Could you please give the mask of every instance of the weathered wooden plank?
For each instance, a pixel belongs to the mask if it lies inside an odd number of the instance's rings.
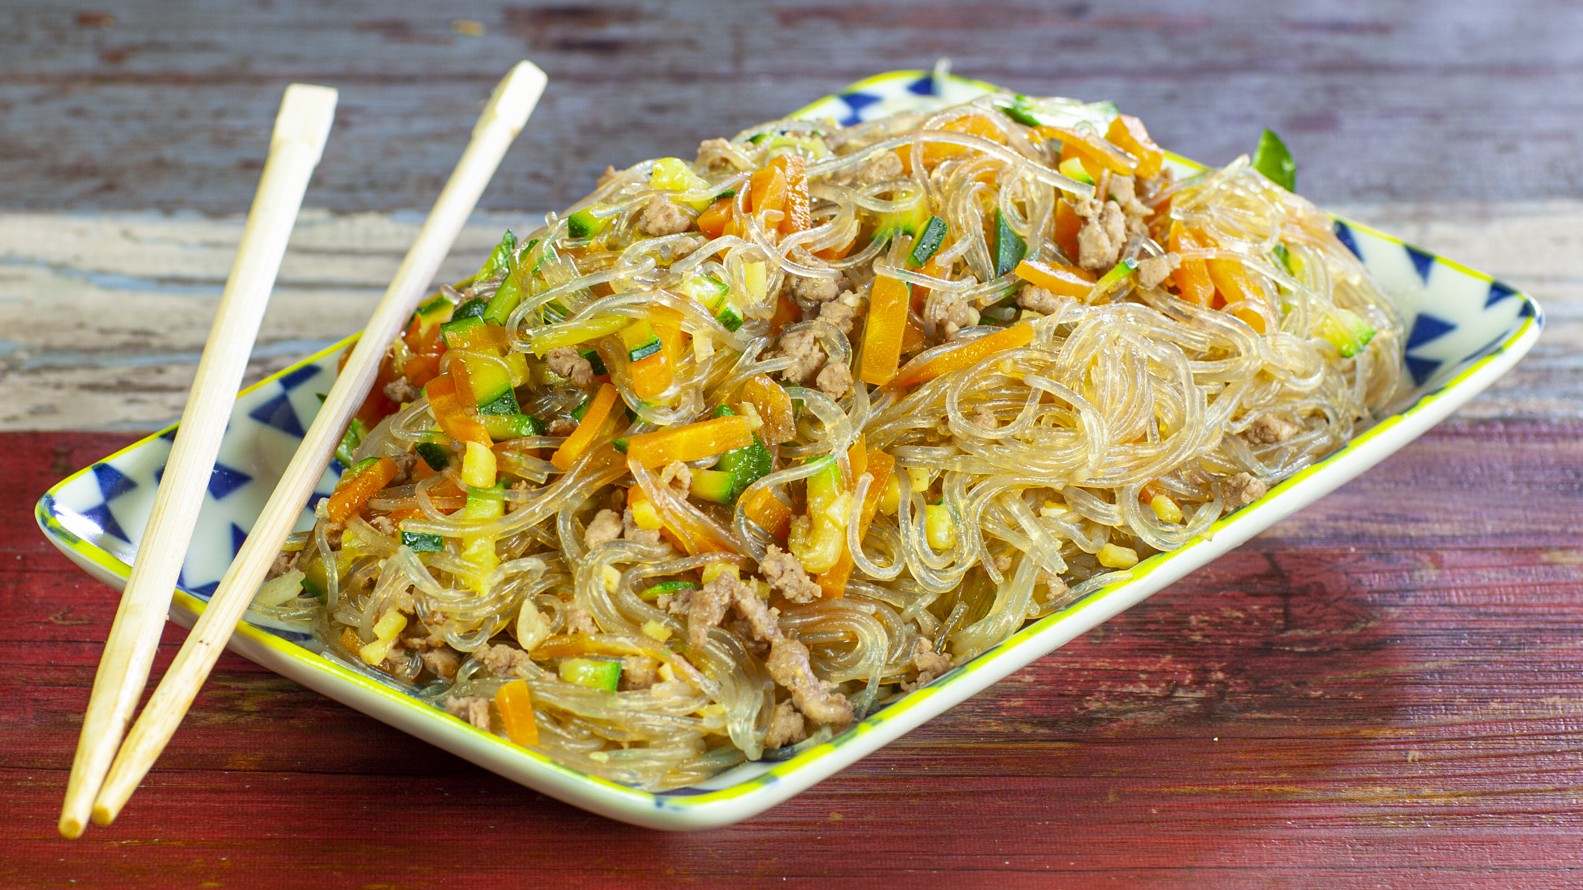
[[[139,214],[75,215],[0,213],[0,382],[7,394],[0,404],[0,429],[153,428],[179,416],[241,229],[241,219]],[[1537,294],[1547,310],[1549,329],[1529,357],[1491,392],[1464,409],[1468,416],[1539,419],[1580,416],[1583,361],[1583,201],[1527,204],[1433,203],[1347,206],[1349,214],[1502,277]],[[335,214],[305,213],[294,235],[250,368],[250,381],[359,329],[417,230],[419,215]],[[533,214],[481,214],[465,232],[441,274],[454,280],[470,273],[504,229],[532,227]]]
[[[1444,198],[1451,180],[1458,196],[1476,199],[1539,199],[1579,193],[1583,74],[1575,55],[1583,8],[1542,0],[1512,0],[1491,16],[1477,3],[1439,3],[1396,11],[1363,2],[1285,4],[1277,11],[1253,0],[1169,4],[905,3],[846,5],[810,0],[773,5],[637,0],[615,6],[589,3],[438,7],[413,0],[348,0],[333,5],[241,3],[218,7],[119,3],[96,15],[43,0],[7,3],[7,52],[0,56],[0,176],[9,208],[160,209],[232,215],[246,208],[279,91],[293,78],[326,82],[341,88],[340,118],[308,202],[340,212],[426,207],[449,168],[489,84],[517,57],[532,56],[553,78],[544,103],[514,156],[518,168],[484,199],[490,209],[564,205],[586,191],[602,165],[690,151],[698,141],[775,117],[868,74],[952,58],[956,70],[1028,92],[1114,99],[1145,119],[1165,143],[1191,156],[1221,163],[1250,148],[1265,125],[1282,130],[1302,161],[1304,186],[1323,201]]]
[[[798,883],[889,875],[1040,886],[1052,881],[1163,885],[1324,880],[1340,888],[1472,881],[1533,887],[1566,885],[1583,853],[1583,567],[1574,520],[1583,501],[1583,424],[1457,421],[1440,427],[1372,471],[1217,562],[786,805],[738,827],[697,836],[662,836],[607,822],[514,786],[228,655],[170,750],[117,827],[69,847],[53,837],[53,811],[113,594],[80,575],[40,539],[23,510],[0,512],[0,611],[12,618],[0,639],[13,669],[0,675],[0,777],[13,802],[0,884],[76,878],[93,884],[169,880],[247,885],[290,868],[310,883],[377,882],[416,888],[476,880],[511,881],[527,866],[562,883]],[[126,434],[0,433],[0,498],[26,504],[57,475],[125,442]],[[177,636],[171,631],[155,670],[164,670]]]

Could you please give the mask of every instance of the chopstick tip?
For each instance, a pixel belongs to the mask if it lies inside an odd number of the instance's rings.
[[[531,61],[523,60],[513,67],[497,86],[474,132],[497,123],[506,125],[514,135],[523,128],[539,100],[547,84],[547,75]]]
[[[81,818],[68,814],[63,814],[58,823],[58,829],[61,836],[68,840],[76,840],[82,836],[86,826]]]

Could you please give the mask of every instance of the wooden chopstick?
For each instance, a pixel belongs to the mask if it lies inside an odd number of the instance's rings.
[[[139,550],[122,596],[93,685],[69,779],[58,831],[66,838],[79,837],[146,682],[166,614],[197,519],[226,426],[304,194],[330,130],[338,93],[328,87],[294,84],[286,89],[274,127],[268,156],[231,271],[197,370]]]
[[[265,507],[172,664],[132,728],[94,802],[92,817],[96,824],[107,825],[114,819],[175,731],[299,517],[302,508],[324,472],[348,422],[366,397],[388,345],[407,323],[505,153],[535,107],[548,79],[530,62],[520,62],[496,87],[458,164]]]

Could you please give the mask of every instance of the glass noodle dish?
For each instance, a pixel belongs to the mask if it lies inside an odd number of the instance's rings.
[[[789,756],[1116,579],[1151,554],[1180,547],[1281,479],[1341,446],[1398,390],[1403,336],[1396,312],[1316,208],[1290,191],[1290,167],[1277,140],[1221,169],[1178,177],[1140,123],[1103,105],[998,94],[932,113],[900,115],[846,128],[788,118],[701,144],[695,161],[665,158],[606,172],[592,195],[521,238],[508,233],[477,274],[424,302],[388,354],[378,385],[337,453],[345,471],[310,532],[294,536],[255,601],[255,613],[313,630],[330,656],[380,675],[463,720],[588,773],[653,791],[694,784],[742,761]]]

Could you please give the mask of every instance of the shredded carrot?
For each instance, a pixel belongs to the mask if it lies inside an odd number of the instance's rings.
[[[1023,259],[1012,271],[1017,277],[1057,295],[1083,299],[1090,293],[1095,283],[1095,277],[1089,272],[1079,267],[1052,261],[1048,263]]]
[[[739,415],[730,415],[662,429],[630,437],[627,450],[629,459],[649,468],[660,468],[674,461],[687,462],[705,458],[750,445],[754,439],[749,418]]]
[[[750,212],[758,217],[763,227],[767,229],[779,229],[785,216],[787,197],[787,180],[783,169],[772,164],[758,170],[750,177],[749,190]]]
[[[882,385],[889,382],[895,375],[899,366],[911,294],[910,288],[903,282],[887,276],[879,276],[874,281],[871,294],[869,316],[864,328],[863,344],[858,376],[865,382],[874,385]]]
[[[504,327],[488,323],[476,325],[461,332],[451,332],[443,335],[448,349],[462,349],[480,351],[492,349],[505,351],[510,345],[509,337]]]
[[[811,202],[807,181],[805,161],[801,155],[788,154],[775,157],[770,163],[782,171],[786,184],[785,215],[780,222],[780,229],[783,234],[790,234],[810,228],[812,223],[810,206]]]
[[[672,325],[655,316],[650,322],[661,343],[661,349],[653,354],[629,364],[634,394],[645,401],[653,401],[669,389],[674,381],[675,369],[679,357],[681,336],[679,325]]]
[[[1110,125],[1106,134],[1108,141],[1139,159],[1135,173],[1142,177],[1152,177],[1159,174],[1163,161],[1163,151],[1153,141],[1139,119],[1128,115],[1119,115]]]
[[[742,385],[741,400],[752,405],[764,425],[759,432],[767,444],[781,444],[795,437],[794,407],[790,396],[785,389],[766,375],[760,374],[750,378]]]
[[[1266,301],[1263,290],[1255,283],[1245,265],[1239,260],[1224,258],[1215,258],[1206,261],[1209,276],[1216,290],[1226,303],[1245,301],[1261,303]],[[1253,308],[1244,306],[1233,309],[1233,314],[1261,334],[1266,333],[1266,321],[1264,316]]]
[[[526,747],[538,744],[539,734],[530,690],[525,681],[518,679],[505,684],[497,690],[494,700],[508,738],[515,744]]]
[[[1184,300],[1206,306],[1212,305],[1215,288],[1204,260],[1183,257],[1172,274],[1179,296]],[[1169,251],[1180,255],[1187,251],[1202,249],[1207,246],[1196,233],[1187,229],[1179,220],[1172,222],[1167,241]]]
[[[465,388],[471,400],[471,388],[462,385],[451,373],[433,378],[423,387],[430,403],[430,408],[442,430],[452,438],[461,441],[473,441],[490,447],[493,443],[486,429],[471,415],[467,413],[459,391]]]
[[[886,389],[898,389],[920,385],[949,373],[973,366],[990,355],[1024,346],[1032,341],[1034,333],[1033,326],[1028,323],[1020,323],[990,334],[976,338],[942,352],[915,359],[905,367],[886,385]]]
[[[551,463],[563,471],[567,470],[590,449],[610,418],[619,399],[618,391],[610,383],[604,383],[591,401],[585,415],[571,434],[551,456]]]
[[[423,387],[437,376],[439,372],[439,356],[433,355],[413,355],[404,362],[403,369],[403,374],[412,386]]]
[[[1079,259],[1078,235],[1083,223],[1082,218],[1078,216],[1074,205],[1070,201],[1062,200],[1057,203],[1052,238],[1069,259],[1075,260]]]
[[[912,355],[928,345],[928,337],[921,324],[914,315],[909,314],[905,324],[902,342],[902,355]]]
[[[733,200],[724,198],[714,202],[700,214],[696,222],[698,228],[700,232],[711,239],[720,237],[726,230],[727,226],[733,218]]]
[[[1073,129],[1045,125],[1036,128],[1036,132],[1048,138],[1059,140],[1062,144],[1061,161],[1077,157],[1090,172],[1096,174],[1101,170],[1109,170],[1114,173],[1129,175],[1136,171],[1136,162],[1130,163],[1102,146],[1098,137]]]
[[[725,532],[717,527],[709,518],[685,501],[679,510],[654,497],[639,484],[628,489],[628,501],[636,514],[639,504],[646,503],[658,519],[661,533],[680,549],[691,555],[709,552],[731,552],[733,548]],[[628,455],[629,467],[638,464]]]
[[[354,514],[358,513],[372,496],[388,485],[398,472],[397,464],[390,457],[381,457],[339,482],[329,500],[327,507],[327,515],[331,522],[341,523]]]
[[[784,542],[789,533],[793,510],[773,495],[768,488],[761,488],[741,498],[741,506],[747,518],[776,538]]]
[[[867,472],[873,477],[865,496],[859,519],[858,538],[861,542],[867,532],[882,500],[888,483],[894,472],[895,460],[884,451],[875,450],[864,453],[861,461],[854,459],[853,453],[849,451],[849,460],[854,478]],[[820,585],[824,598],[836,598],[842,596],[855,564],[849,549],[843,548],[841,556],[833,567],[817,576],[815,580]]]
[[[1006,140],[1003,130],[995,121],[984,115],[976,114],[956,118],[942,125],[939,130],[978,136],[1003,145]],[[970,153],[973,149],[946,142],[926,141],[921,149],[923,164],[926,169],[931,169],[947,158],[957,157]],[[903,146],[897,149],[905,173],[912,173],[912,150],[910,146]]]
[[[339,638],[340,645],[348,651],[355,654],[359,651],[364,644],[360,637],[354,629],[350,627],[343,627],[340,633]]]
[[[776,336],[785,325],[797,322],[801,316],[801,311],[787,289],[782,291],[777,299],[776,308],[770,320],[770,331]]]

